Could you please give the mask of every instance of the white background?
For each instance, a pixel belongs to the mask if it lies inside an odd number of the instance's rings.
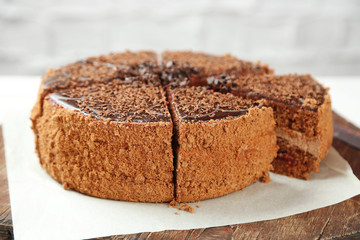
[[[280,73],[309,73],[326,76],[360,75],[360,1],[356,0],[240,0],[202,0],[190,1],[140,0],[134,1],[102,0],[0,0],[0,75],[43,75],[47,68],[54,67],[91,55],[103,54],[113,51],[148,49],[159,51],[166,49],[189,49],[219,54],[230,52],[241,58],[255,61],[259,59],[273,67]]]

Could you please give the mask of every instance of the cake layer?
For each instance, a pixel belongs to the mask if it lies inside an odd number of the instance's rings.
[[[286,128],[279,127],[275,127],[275,132],[278,137],[282,139],[286,140],[289,145],[296,147],[304,151],[309,153],[315,157],[318,158],[320,154],[320,148],[321,142],[319,138],[315,137],[309,137],[302,133],[297,131]]]
[[[274,167],[274,172],[277,173],[293,177],[300,178],[308,180],[310,172],[318,172],[321,159],[315,156],[308,152],[307,152],[296,146],[291,144],[286,140],[278,136],[277,141],[279,148],[279,152],[278,150],[277,156],[272,163]]]
[[[309,179],[309,174],[313,171],[318,173],[320,163],[326,155],[332,144],[333,132],[333,126],[331,106],[330,98],[327,93],[324,97],[324,101],[317,109],[317,111],[313,118],[314,120],[313,126],[308,123],[304,123],[309,129],[313,129],[314,135],[305,134],[308,132],[301,132],[288,128],[280,127],[276,127],[275,131],[279,139],[286,141],[286,144],[279,144],[281,150],[279,150],[280,155],[283,154],[291,154],[295,148],[297,153],[292,158],[294,163],[291,165],[293,170],[287,170],[282,163],[274,159],[274,164],[275,172],[294,177]],[[308,162],[300,168],[301,170],[296,171],[295,169],[299,162],[303,162],[304,161]],[[302,111],[298,111],[297,114],[298,118],[302,118],[307,119],[302,115]]]
[[[276,155],[277,149],[275,134],[273,130],[274,124],[271,108],[262,107],[256,103],[228,94],[217,93],[210,90],[205,90],[200,87],[173,89],[168,89],[171,109],[176,133],[176,148],[175,152],[177,157],[175,165],[176,171],[176,200],[180,202],[191,202],[221,196],[243,188],[255,182],[262,177],[267,177],[268,171],[272,169],[271,163]]]

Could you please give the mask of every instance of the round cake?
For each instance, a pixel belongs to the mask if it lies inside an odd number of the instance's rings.
[[[31,115],[32,125],[36,141],[36,150],[43,168],[66,189],[71,189],[92,196],[110,199],[146,202],[189,202],[218,197],[241,189],[259,180],[269,181],[269,171],[305,179],[309,179],[309,173],[318,171],[320,162],[325,156],[331,145],[332,133],[331,104],[327,91],[309,75],[276,75],[267,66],[239,60],[230,55],[220,56],[190,52],[163,52],[161,56],[151,52],[127,52],[90,58],[55,69],[50,69],[42,80],[37,100]]]

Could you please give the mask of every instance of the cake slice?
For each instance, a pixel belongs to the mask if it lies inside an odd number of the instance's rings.
[[[180,202],[191,202],[225,195],[243,188],[255,182],[262,177],[264,181],[268,180],[268,171],[272,169],[271,163],[276,155],[277,149],[272,109],[265,107],[260,104],[229,94],[223,94],[197,87],[169,89],[167,91],[175,129],[175,166],[176,172],[175,177],[176,181],[175,192],[176,200]]]
[[[51,93],[59,90],[70,89],[76,87],[85,87],[95,83],[107,83],[117,79],[129,83],[133,83],[138,85],[138,82],[160,86],[160,81],[158,75],[159,70],[157,56],[154,52],[145,51],[133,52],[127,51],[125,52],[90,58],[66,65],[57,69],[49,69],[42,79],[39,90],[37,101],[32,110],[31,119],[34,125],[36,120],[42,113],[42,105],[44,97]],[[134,80],[136,77],[137,81]]]
[[[154,77],[158,72],[157,57],[156,53],[143,51],[141,52],[128,52],[113,54],[96,57],[92,57],[73,63],[69,64],[58,69],[50,69],[45,76],[42,85],[42,89],[63,89],[78,86],[87,86],[97,82],[102,83],[109,82],[115,79],[120,79],[125,80],[126,78],[137,77],[141,77],[148,81]]]
[[[211,80],[213,76],[220,76],[224,74],[232,76],[239,76],[271,74],[274,70],[269,69],[267,65],[261,65],[260,62],[255,64],[251,62],[240,60],[229,54],[221,56],[217,56],[203,53],[197,53],[189,51],[176,52],[168,51],[162,52],[162,79],[165,86],[177,87],[192,86],[207,86],[209,80]]]
[[[142,83],[160,86],[160,80],[158,74],[157,55],[153,52],[144,51],[134,52],[127,51],[120,53],[106,55],[98,57],[91,57],[87,59],[66,65],[57,69],[49,69],[42,79],[38,93],[37,100],[32,110],[30,118],[32,122],[32,128],[36,136],[38,135],[36,127],[36,122],[38,118],[42,116],[44,98],[50,94],[57,91],[70,89],[78,87],[84,87],[99,83],[108,83],[116,79],[117,80],[125,84],[132,84],[138,86],[142,84]],[[36,149],[38,146],[37,141],[36,143]]]
[[[51,94],[45,98],[43,108],[43,115],[37,120],[35,128],[39,131],[38,139],[40,162],[53,178],[59,181],[67,189],[72,189],[95,197],[121,200],[150,202],[163,202],[172,201],[174,192],[173,175],[173,158],[171,142],[173,128],[170,115],[166,105],[164,92],[160,87],[148,86],[144,89],[129,85],[112,84],[96,84],[86,87],[60,91]]]
[[[148,52],[127,52],[94,58],[68,65],[56,70],[50,70],[44,78],[40,87],[38,100],[33,109],[31,118],[36,139],[36,148],[41,164],[53,178],[63,184],[64,188],[71,189],[96,197],[121,200],[148,202],[167,202],[172,200],[174,195],[173,173],[172,134],[173,127],[167,105],[164,91],[160,85],[156,55]]]
[[[246,76],[238,78],[229,77],[215,80],[208,87],[224,92],[230,92],[238,96],[242,96],[253,100],[263,99],[265,105],[273,108],[276,125],[275,131],[277,135],[277,140],[279,147],[278,157],[273,161],[274,168],[274,172],[298,178],[309,179],[310,172],[318,172],[320,163],[326,155],[332,143],[332,135],[333,131],[331,105],[330,97],[327,90],[309,75],[285,75],[281,76],[271,75],[261,75],[256,76]]]

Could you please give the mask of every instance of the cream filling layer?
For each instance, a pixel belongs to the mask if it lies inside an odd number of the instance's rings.
[[[320,150],[321,142],[319,138],[320,137],[308,137],[303,134],[303,133],[289,129],[285,128],[275,127],[275,132],[277,136],[278,137],[282,138],[288,141],[289,144],[297,147],[306,152],[308,152],[318,158],[320,154]]]

